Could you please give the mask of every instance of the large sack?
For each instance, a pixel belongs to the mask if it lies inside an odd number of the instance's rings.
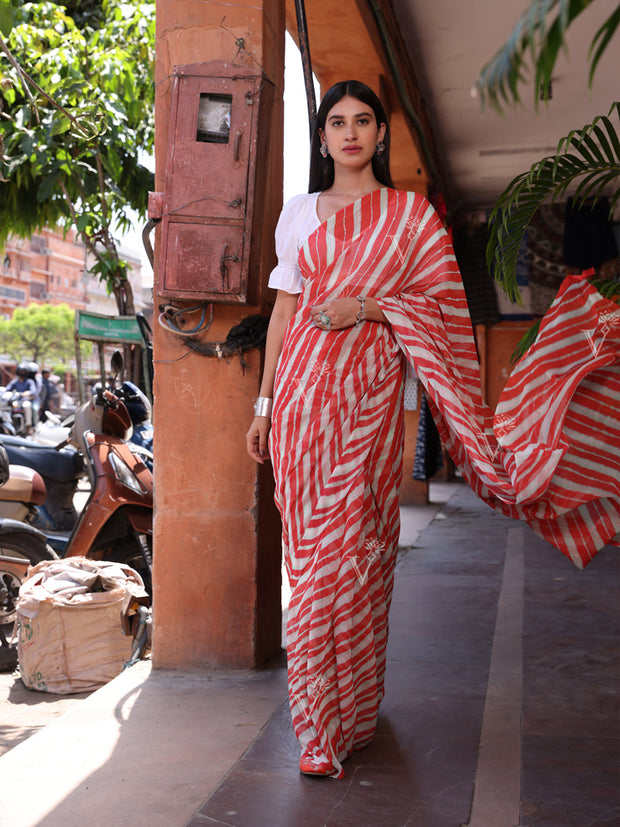
[[[103,685],[121,672],[131,653],[133,639],[122,632],[121,615],[131,597],[141,598],[147,595],[140,575],[127,565],[73,557],[67,559],[43,561],[31,569],[20,590],[17,608],[19,630],[18,655],[21,679],[28,688],[44,692],[67,694],[91,691]]]

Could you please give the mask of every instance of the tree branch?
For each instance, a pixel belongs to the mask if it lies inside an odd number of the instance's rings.
[[[46,93],[20,65],[9,49],[1,35],[0,36],[0,47],[18,73],[24,89],[34,108],[37,120],[40,124],[37,102],[28,87],[28,83],[52,106],[64,114],[74,126],[80,136],[89,141],[94,139],[98,134],[96,131],[91,135],[84,131],[81,124],[74,116],[52,97]]]

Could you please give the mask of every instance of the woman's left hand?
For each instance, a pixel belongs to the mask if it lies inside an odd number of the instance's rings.
[[[321,329],[330,330],[336,330],[350,327],[355,324],[360,307],[360,303],[355,297],[343,297],[319,304],[311,307],[311,318],[314,324]]]

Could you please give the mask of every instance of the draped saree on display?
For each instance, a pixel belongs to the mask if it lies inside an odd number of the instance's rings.
[[[276,501],[283,519],[283,544],[291,591],[287,637],[290,703],[295,731],[302,748],[331,761],[335,775],[342,774],[341,761],[372,738],[383,691],[389,610],[399,535],[398,494],[402,471],[404,364],[408,358],[424,386],[442,440],[467,482],[485,502],[509,516],[527,520],[535,531],[565,552],[580,568],[620,531],[620,425],[617,414],[620,397],[620,307],[602,298],[584,278],[568,277],[542,325],[537,343],[513,372],[495,415],[482,402],[478,360],[463,287],[448,237],[431,205],[419,195],[381,188],[337,212],[306,239],[298,256],[304,283],[296,313],[288,325],[277,371],[270,447],[276,483]],[[310,307],[330,299],[362,294],[376,298],[388,321],[329,331],[317,328],[310,319]]]

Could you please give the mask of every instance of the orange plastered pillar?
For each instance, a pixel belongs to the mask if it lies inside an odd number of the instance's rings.
[[[245,435],[252,418],[262,365],[262,350],[246,351],[244,366],[238,356],[227,360],[201,355],[189,349],[185,340],[157,324],[162,247],[161,226],[155,231],[154,419],[155,441],[154,597],[153,662],[155,667],[193,669],[227,667],[252,668],[279,650],[281,636],[280,599],[280,525],[273,501],[273,484],[270,467],[259,468],[246,454]],[[284,0],[225,4],[179,0],[157,0],[156,103],[156,191],[165,191],[167,158],[174,148],[168,144],[173,66],[217,60],[235,64],[242,75],[245,68],[261,69],[275,88],[269,113],[266,185],[255,196],[255,219],[250,276],[256,282],[252,306],[215,303],[212,325],[193,340],[201,344],[224,341],[230,329],[249,314],[269,315],[275,296],[265,285],[275,261],[273,234],[282,201],[284,26]],[[193,314],[188,321],[196,324],[201,314]]]

